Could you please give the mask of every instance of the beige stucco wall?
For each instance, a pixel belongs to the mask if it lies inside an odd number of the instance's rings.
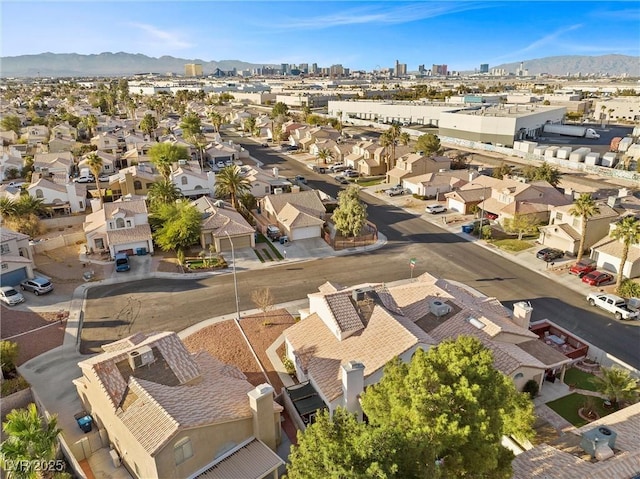
[[[527,367],[520,367],[510,375],[518,391],[522,391],[523,388],[527,381],[533,379],[540,383],[544,371],[537,368]],[[517,374],[522,373],[523,377],[516,379]]]

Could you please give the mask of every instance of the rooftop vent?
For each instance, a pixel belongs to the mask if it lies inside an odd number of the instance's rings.
[[[582,437],[580,445],[584,450],[586,452],[599,460],[603,460],[613,455],[612,451],[614,448],[617,435],[613,430],[605,426],[601,426],[585,432]]]
[[[366,294],[374,290],[370,287],[363,287],[361,288],[357,288],[352,291],[352,299],[357,302],[362,301],[365,299]]]
[[[485,326],[485,324],[481,321],[476,318],[472,317],[468,317],[468,322],[478,329],[483,329]]]
[[[440,300],[432,300],[430,303],[430,312],[437,317],[440,317],[450,313],[452,309],[451,306]]]
[[[154,360],[153,350],[148,346],[144,346],[130,352],[128,356],[130,368],[134,370],[143,366],[151,364]]]

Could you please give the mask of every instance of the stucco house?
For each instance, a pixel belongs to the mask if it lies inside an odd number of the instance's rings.
[[[233,242],[233,248],[237,250],[241,248],[255,247],[255,228],[248,223],[241,214],[236,211],[230,204],[204,196],[190,203],[198,209],[202,215],[200,242],[201,247],[207,251],[212,244],[215,251],[220,252],[231,251],[231,242]]]
[[[78,168],[88,168],[88,156],[92,154],[92,153],[98,156],[102,161],[102,167],[101,174],[113,175],[116,172],[117,156],[113,154],[104,151],[98,150],[97,151],[84,155],[82,159],[78,163]]]
[[[34,157],[34,164],[33,162],[34,172],[45,174],[59,174],[68,176],[71,172],[71,168],[74,162],[74,158],[72,152],[66,151],[68,152],[48,153],[36,153]]]
[[[135,255],[140,248],[151,255],[154,251],[151,230],[148,221],[148,213],[146,204],[144,199],[126,197],[110,203],[104,203],[101,208],[98,199],[92,202],[93,212],[86,217],[83,227],[86,237],[88,250],[102,251],[108,250],[112,258],[119,252],[124,252],[130,255]]]
[[[288,236],[290,241],[321,237],[322,228],[326,209],[317,190],[307,190],[305,191],[268,195],[258,201],[261,214],[270,223],[280,227],[284,235]]]
[[[429,198],[433,198],[439,201],[444,199],[444,194],[460,188],[467,183],[466,172],[459,170],[449,170],[449,171],[434,173],[428,173],[403,179],[402,186],[413,194]]]
[[[284,463],[274,452],[281,439],[280,416],[283,407],[274,402],[274,389],[267,383],[254,387],[236,367],[225,364],[204,351],[190,352],[175,332],[158,332],[154,333],[138,333],[102,347],[103,352],[78,363],[83,375],[73,381],[83,405],[91,415],[98,431],[90,433],[93,440],[111,448],[129,473],[135,478],[185,478],[240,477],[251,479],[270,477],[277,478],[277,469]]]
[[[90,140],[91,145],[96,146],[98,151],[108,152],[113,155],[123,152],[125,149],[125,143],[123,135],[117,135],[112,133],[104,132],[92,137]]]
[[[46,144],[49,139],[49,130],[47,126],[41,125],[32,125],[23,130],[23,136],[26,136],[28,146],[35,146],[39,144]]]
[[[185,165],[178,165],[175,169],[171,171],[169,178],[181,192],[184,197],[191,198],[195,198],[206,195],[213,196],[215,191],[215,172],[202,173],[202,172],[193,170]]]
[[[363,284],[348,288],[328,283],[320,287],[318,293],[309,294],[309,308],[301,311],[301,321],[284,332],[287,357],[295,364],[297,377],[301,381],[308,381],[320,399],[316,404],[332,411],[339,405],[359,414],[358,396],[368,386],[380,381],[385,363],[396,357],[408,362],[417,348],[427,349],[445,340],[454,339],[462,335],[477,337],[493,354],[495,367],[513,380],[517,389],[522,390],[527,381],[533,379],[543,386],[546,371],[563,371],[572,360],[543,341],[528,329],[532,310],[526,303],[514,305],[514,311],[510,312],[497,299],[487,297],[463,285],[436,278],[426,273],[417,278],[386,284]],[[307,416],[314,412],[306,411]]]
[[[30,184],[27,188],[29,195],[34,198],[41,199],[44,205],[50,208],[53,213],[65,214],[76,213],[81,213],[85,211],[87,206],[87,185],[68,181],[67,183],[60,184],[41,177]]]
[[[116,173],[109,177],[109,182],[108,187],[111,191],[114,199],[129,195],[146,195],[154,182],[158,181],[162,177],[149,165],[138,165],[121,169]]]
[[[413,176],[422,175],[428,173],[435,173],[441,170],[449,170],[451,165],[451,159],[446,157],[438,156],[428,156],[421,153],[408,153],[398,158],[394,167],[386,173],[386,179],[388,184],[393,185],[402,185],[404,180]]]
[[[0,227],[0,284],[3,286],[15,286],[25,279],[34,277],[34,255],[32,246],[29,243],[29,236],[18,232],[13,231],[5,227]]]
[[[250,185],[249,193],[257,198],[261,198],[266,195],[273,194],[277,191],[291,191],[292,183],[284,177],[279,176],[276,168],[269,170],[264,170],[246,165],[241,167],[241,174],[246,178]]]
[[[578,254],[584,219],[580,216],[572,215],[570,212],[575,205],[568,204],[551,208],[549,225],[540,227],[540,235],[539,242],[547,247],[556,248],[574,254]],[[586,233],[584,246],[586,252],[597,242],[608,235],[611,222],[620,215],[613,208],[604,202],[597,202],[600,213],[586,219]]]
[[[622,240],[617,240],[612,237],[611,233],[616,227],[618,223],[626,217],[630,215],[640,218],[639,214],[628,213],[619,217],[618,221],[613,221],[609,226],[609,232],[604,238],[594,244],[591,249],[591,258],[596,261],[597,267],[616,274],[622,274],[627,278],[634,278],[640,276],[640,244],[630,244],[626,261],[621,271],[620,265],[624,246]]]

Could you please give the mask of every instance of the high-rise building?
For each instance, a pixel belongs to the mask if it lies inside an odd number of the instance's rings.
[[[317,74],[319,73],[319,69],[317,63],[313,63],[311,69],[310,73],[313,74]]]
[[[425,75],[426,70],[424,64],[420,65],[418,65],[418,71],[421,76]]]
[[[488,73],[489,71],[489,64],[481,64],[480,67],[480,73]]]
[[[407,75],[406,74],[407,69],[407,65],[406,64],[402,64],[397,60],[396,59],[394,73],[396,77],[399,77]]]
[[[309,67],[307,63],[301,63],[298,68],[302,73],[307,74],[309,73]]]
[[[289,64],[287,64],[283,63],[282,65],[281,63],[281,74],[283,75],[287,75],[289,72]]]
[[[330,67],[330,73],[329,73],[331,77],[341,77],[345,74],[343,66],[340,64],[335,64]]]
[[[439,65],[433,64],[432,67],[432,76],[446,76],[447,74],[447,65],[443,64],[444,65]]]
[[[200,64],[195,64],[191,63],[193,64],[185,64],[185,76],[190,77],[198,77],[203,76],[203,72],[202,65]]]

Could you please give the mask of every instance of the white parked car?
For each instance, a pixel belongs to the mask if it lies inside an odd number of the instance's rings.
[[[14,288],[9,286],[0,287],[0,300],[8,305],[12,306],[21,303],[25,301],[24,296]]]
[[[442,213],[447,211],[447,208],[442,205],[436,204],[432,205],[428,205],[425,210],[427,214],[428,213],[433,214],[437,214]]]

